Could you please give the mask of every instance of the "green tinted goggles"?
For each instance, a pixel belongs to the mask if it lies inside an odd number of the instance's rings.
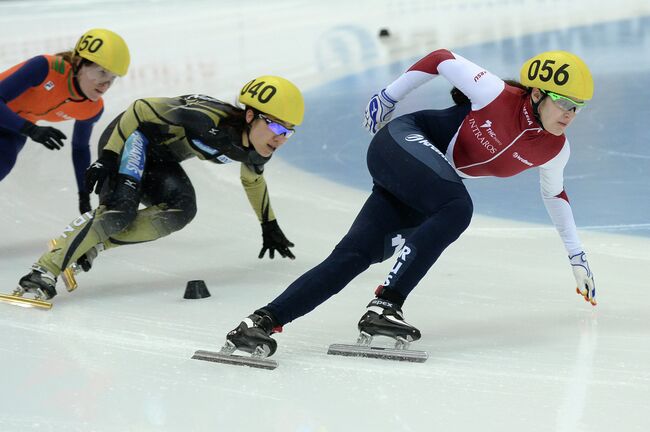
[[[556,106],[560,108],[565,111],[572,111],[578,112],[587,104],[583,101],[576,101],[572,99],[562,95],[548,91],[545,91],[540,89],[543,93],[549,96]]]

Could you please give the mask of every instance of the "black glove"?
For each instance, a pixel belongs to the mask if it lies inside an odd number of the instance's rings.
[[[274,252],[277,250],[280,255],[285,258],[295,259],[295,255],[289,250],[289,247],[294,247],[293,243],[287,239],[278,225],[276,220],[261,223],[263,234],[263,246],[259,254],[258,258],[263,258],[266,251],[269,250],[269,256],[272,260],[274,257]]]
[[[78,193],[79,197],[79,210],[80,214],[83,214],[91,211],[92,209],[90,199],[90,194],[87,192],[80,192]]]
[[[38,126],[27,120],[20,130],[20,133],[29,137],[34,141],[42,144],[47,148],[51,150],[58,150],[64,146],[63,140],[68,137],[59,130],[52,127],[44,127]]]
[[[95,194],[99,194],[105,181],[110,177],[117,173],[119,155],[115,152],[104,150],[99,158],[86,170],[85,177],[85,183],[86,189],[90,192],[94,190]]]

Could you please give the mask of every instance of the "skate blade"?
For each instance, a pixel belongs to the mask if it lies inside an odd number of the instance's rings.
[[[218,352],[214,352],[202,350],[197,350],[191,358],[194,359],[226,364],[245,366],[270,370],[276,369],[278,365],[277,361],[266,358],[257,357],[243,356]]]
[[[401,349],[374,347],[360,345],[344,344],[333,344],[329,346],[327,354],[334,355],[373,358],[389,360],[405,361],[423,363],[428,359],[428,353],[424,351]]]
[[[15,295],[0,294],[0,302],[3,302],[17,306],[24,307],[36,308],[48,310],[52,308],[52,303],[43,300],[33,299]]]
[[[78,286],[75,276],[75,270],[71,267],[67,267],[61,274],[61,276],[68,292],[74,291]]]

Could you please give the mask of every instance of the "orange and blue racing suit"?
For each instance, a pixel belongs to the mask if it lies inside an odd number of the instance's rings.
[[[91,101],[84,97],[77,84],[72,66],[60,56],[40,55],[12,67],[0,74],[0,182],[13,169],[19,153],[23,148],[27,138],[19,132],[27,120],[34,123],[40,120],[55,122],[75,119],[72,141],[72,156],[78,190],[82,193],[86,193],[84,182],[84,173],[90,163],[90,152],[89,141],[94,123],[99,119],[103,111],[103,100]]]

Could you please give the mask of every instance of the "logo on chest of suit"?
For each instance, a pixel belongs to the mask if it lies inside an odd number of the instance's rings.
[[[491,154],[495,154],[498,150],[494,143],[499,146],[504,146],[497,137],[496,133],[493,129],[491,120],[487,120],[481,125],[479,127],[474,118],[469,118],[469,125],[473,134],[477,139],[478,142]]]
[[[54,81],[49,81],[43,85],[46,91],[51,91],[55,86],[56,85],[52,82]]]

